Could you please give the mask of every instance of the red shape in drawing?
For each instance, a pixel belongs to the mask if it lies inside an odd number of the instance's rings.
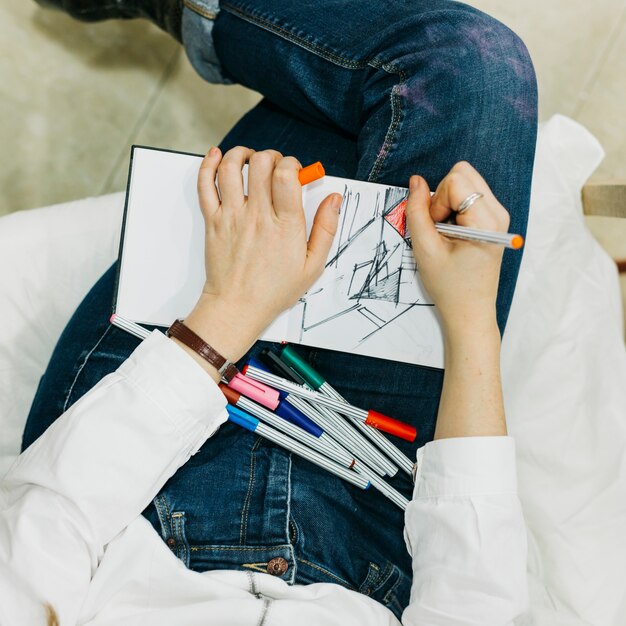
[[[406,226],[405,209],[407,202],[405,198],[386,214],[384,215],[384,219],[399,233],[402,238],[405,238],[406,234]]]

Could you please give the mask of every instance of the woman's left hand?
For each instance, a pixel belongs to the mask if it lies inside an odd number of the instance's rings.
[[[301,186],[298,179],[300,164],[294,157],[284,157],[273,149],[259,152],[243,147],[230,149],[223,157],[218,148],[212,148],[202,162],[198,179],[199,199],[205,222],[206,283],[197,305],[184,322],[224,356],[235,362],[245,353],[267,326],[284,310],[295,304],[322,273],[336,230],[341,196],[333,193],[323,201],[317,211],[310,236],[307,242]],[[248,162],[248,196],[244,195],[242,168]],[[215,184],[217,174],[219,194]]]

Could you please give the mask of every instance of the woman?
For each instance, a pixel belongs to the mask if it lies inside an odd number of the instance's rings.
[[[393,485],[412,499],[405,516],[377,493],[361,492],[223,420],[223,400],[201,361],[159,332],[141,344],[108,324],[115,268],[93,288],[64,332],[35,398],[24,436],[24,453],[3,482],[1,539],[3,610],[18,623],[39,623],[45,603],[53,606],[63,623],[253,623],[412,623],[510,623],[526,604],[524,526],[516,494],[513,444],[506,434],[498,374],[499,340],[512,298],[520,256],[492,246],[443,239],[432,224],[446,218],[474,191],[484,195],[456,220],[459,224],[506,231],[509,207],[513,232],[525,232],[536,127],[536,95],[532,68],[522,44],[509,30],[476,10],[453,2],[371,4],[337,2],[310,6],[255,2],[225,2],[217,18],[201,2],[186,2],[181,33],[188,54],[205,78],[235,80],[261,91],[267,98],[236,125],[218,151],[207,154],[198,182],[207,228],[207,286],[186,323],[230,360],[240,358],[275,314],[292,303],[320,273],[337,219],[332,197],[324,201],[308,248],[303,233],[296,161],[265,149],[273,147],[304,162],[321,159],[329,173],[406,186],[413,172],[407,218],[421,276],[440,313],[446,337],[446,376],[439,371],[322,350],[302,351],[347,399],[416,424],[419,441],[400,447],[419,460],[415,486],[402,476]],[[248,160],[253,184],[246,200],[241,189],[241,166]],[[224,188],[220,205],[212,181],[216,171]],[[431,201],[425,178],[438,189]],[[232,278],[226,287],[217,266]]]

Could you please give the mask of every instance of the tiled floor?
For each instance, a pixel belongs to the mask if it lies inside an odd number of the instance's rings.
[[[217,142],[240,116],[258,101],[258,95],[238,86],[207,85],[194,73],[178,44],[144,21],[83,24],[57,12],[40,9],[33,1],[25,0],[0,4],[0,214],[116,190],[124,189],[130,144],[141,143],[198,152]],[[594,177],[626,179],[626,0],[597,0],[591,4],[566,0],[524,0],[515,3],[498,0],[470,0],[470,4],[487,11],[514,29],[525,40],[535,62],[540,88],[540,118],[546,119],[558,111],[581,121],[602,143],[608,155]],[[590,220],[593,232],[612,255],[626,259],[626,220]]]

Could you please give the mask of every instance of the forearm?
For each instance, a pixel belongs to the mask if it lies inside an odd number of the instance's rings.
[[[508,437],[468,437],[444,439],[427,443],[417,454],[418,463],[414,496],[407,509],[405,536],[413,561],[413,578],[410,604],[405,611],[402,619],[404,626],[443,625],[468,626],[478,624],[505,626],[513,624],[515,618],[527,609],[528,599],[526,572],[526,530],[517,491],[514,439]]]
[[[464,321],[462,325],[445,327],[445,370],[443,386],[434,439],[455,437],[507,435],[500,375],[500,335],[494,316],[483,323],[473,326],[470,321]]]
[[[62,623],[74,623],[75,613],[106,545],[138,516],[168,479],[206,440],[226,418],[225,400],[218,388],[178,347],[157,332],[144,341],[119,369],[106,377],[76,403],[21,455],[0,483],[0,561],[9,562],[15,576],[29,582],[38,595],[55,605]]]

